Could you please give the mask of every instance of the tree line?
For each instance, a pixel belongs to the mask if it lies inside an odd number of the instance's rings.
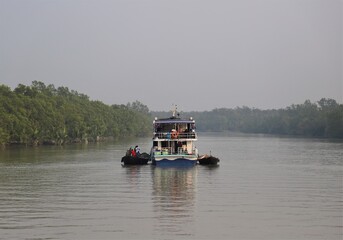
[[[170,117],[170,112],[151,112],[147,106],[138,101],[124,105],[107,105],[99,101],[91,101],[88,96],[64,87],[55,88],[53,84],[46,86],[43,82],[33,81],[30,87],[20,84],[13,90],[4,85],[0,85],[0,145],[15,144],[35,145],[44,144],[54,144],[58,145],[73,142],[99,141],[108,137],[149,136],[152,130],[151,125],[153,117]],[[182,112],[181,117],[192,117],[197,121],[197,131],[212,131],[216,132],[229,131],[248,133],[258,133],[315,137],[332,138],[343,138],[343,104],[338,104],[335,100],[323,98],[315,103],[307,100],[302,104],[295,104],[283,109],[262,110],[248,107],[226,108],[217,108],[210,111],[196,112]]]
[[[13,90],[4,85],[0,85],[0,145],[13,144],[40,145],[38,144],[63,144],[71,142],[79,142],[98,141],[107,137],[140,136],[145,136],[151,132],[151,118],[148,107],[138,101],[124,105],[107,105],[99,101],[91,101],[89,97],[74,90],[70,90],[66,87],[61,87],[55,88],[53,84],[47,86],[42,82],[34,81],[31,86],[27,86],[20,84]]]
[[[294,104],[286,108],[281,109],[263,110],[246,107],[238,107],[233,109],[223,108],[218,108],[211,111],[197,112],[186,112],[180,113],[184,117],[188,117],[192,116],[196,121],[197,131],[212,131],[216,132],[229,131],[248,133],[256,133],[286,135],[311,137],[330,138],[343,138],[343,104],[339,104],[333,99],[323,98],[315,103],[307,100],[302,104]],[[167,112],[154,112],[153,115],[159,117],[167,117]]]

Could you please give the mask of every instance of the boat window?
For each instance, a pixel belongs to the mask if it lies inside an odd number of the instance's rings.
[[[160,123],[156,123],[154,126],[155,133],[156,132],[170,132],[174,129],[175,129],[179,132],[184,132],[189,131],[190,127],[190,124],[182,123],[163,123],[165,124]]]

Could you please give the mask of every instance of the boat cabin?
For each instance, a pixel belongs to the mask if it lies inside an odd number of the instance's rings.
[[[195,154],[195,147],[193,142],[197,140],[197,136],[195,130],[195,121],[191,118],[187,120],[174,117],[164,119],[155,119],[153,122],[153,148],[155,155],[182,155]]]

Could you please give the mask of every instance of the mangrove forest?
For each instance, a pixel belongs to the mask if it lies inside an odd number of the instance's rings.
[[[17,144],[33,145],[48,144],[58,145],[73,142],[78,142],[99,141],[107,137],[140,136],[147,136],[151,131],[151,120],[148,107],[137,101],[126,105],[107,105],[99,101],[91,101],[89,97],[74,90],[70,90],[66,87],[61,87],[55,88],[53,84],[46,86],[43,82],[33,81],[31,86],[27,86],[20,84],[13,90],[4,85],[0,85],[0,145]]]
[[[20,144],[31,145],[51,144],[58,145],[75,142],[95,142],[110,138],[150,136],[152,129],[152,121],[154,117],[170,117],[170,112],[151,112],[148,107],[139,101],[118,105],[107,105],[99,101],[90,100],[88,96],[62,86],[57,88],[53,85],[46,85],[42,82],[33,81],[30,87],[20,84],[14,89],[4,85],[0,85],[0,145]],[[226,131],[248,133],[256,133],[311,137],[326,138],[343,138],[343,104],[338,104],[335,99],[323,98],[316,102],[312,102],[308,100],[301,104],[294,104],[286,108],[266,110],[246,107],[226,108],[217,108],[210,111],[196,112],[181,112],[181,117],[193,117],[197,122],[197,131],[221,132]]]

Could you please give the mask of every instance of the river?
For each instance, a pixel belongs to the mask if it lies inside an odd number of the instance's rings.
[[[197,146],[200,154],[210,152],[221,160],[217,167],[197,166],[189,168],[160,168],[149,165],[141,166],[122,166],[120,160],[127,148],[138,144],[142,150],[148,152],[151,143],[149,138],[132,139],[120,142],[116,142],[82,145],[30,147],[10,147],[0,151],[0,239],[192,239],[343,239],[343,142],[339,141],[254,135],[200,134]]]

